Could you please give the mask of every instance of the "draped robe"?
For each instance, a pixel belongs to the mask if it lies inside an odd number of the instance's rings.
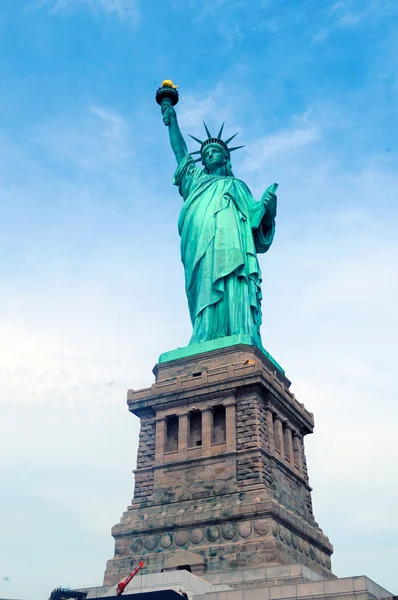
[[[261,305],[261,271],[256,254],[268,251],[273,239],[275,226],[274,220],[268,213],[266,200],[256,201],[245,183],[234,177],[208,174],[196,166],[191,156],[187,154],[176,170],[174,180],[184,201],[179,218],[178,227],[181,238],[181,258],[184,266],[186,290],[193,332],[190,344],[237,334],[250,334],[260,345]]]

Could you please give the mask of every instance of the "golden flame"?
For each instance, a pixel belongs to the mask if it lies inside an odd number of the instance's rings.
[[[161,85],[161,87],[168,87],[173,89],[177,89],[179,87],[173,83],[172,80],[164,80]]]

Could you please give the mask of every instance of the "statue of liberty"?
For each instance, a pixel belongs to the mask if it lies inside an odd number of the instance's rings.
[[[184,201],[177,226],[181,237],[181,257],[185,272],[185,285],[193,331],[190,344],[241,334],[250,335],[253,343],[261,347],[260,326],[262,321],[261,306],[261,284],[262,278],[257,253],[265,253],[270,248],[274,236],[276,209],[276,184],[267,188],[259,201],[255,200],[246,184],[235,177],[232,171],[230,153],[242,146],[232,148],[227,146],[237,134],[226,140],[222,140],[223,126],[214,138],[205,124],[207,138],[203,141],[190,136],[201,145],[197,153],[189,153],[180,129],[174,107],[178,100],[178,93],[160,94],[163,90],[176,88],[169,80],[158,91],[157,101],[161,106],[163,120],[169,131],[170,143],[178,164],[173,181]],[[195,161],[191,154],[199,154],[200,158]],[[203,169],[196,166],[195,162],[202,162]]]

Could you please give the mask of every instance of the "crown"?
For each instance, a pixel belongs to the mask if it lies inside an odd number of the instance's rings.
[[[207,136],[207,140],[203,141],[189,134],[188,135],[197,142],[201,145],[200,150],[190,153],[191,155],[197,154],[201,155],[205,147],[211,144],[217,144],[223,148],[227,152],[228,156],[234,151],[244,147],[244,145],[230,148],[229,149],[228,145],[238,134],[238,132],[226,140],[222,140],[221,137],[223,132],[224,124],[223,123],[217,136],[215,137],[212,136],[205,122],[204,121],[204,126]],[[199,158],[194,161],[199,163],[203,158]]]

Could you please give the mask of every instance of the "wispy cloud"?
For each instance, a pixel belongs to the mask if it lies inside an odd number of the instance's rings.
[[[315,125],[309,125],[305,127],[283,130],[276,133],[254,141],[250,145],[247,151],[247,156],[243,164],[241,165],[244,170],[251,171],[258,171],[262,169],[271,158],[276,158],[281,155],[285,156],[289,151],[301,149],[309,145],[316,143],[321,138],[321,130]]]
[[[190,11],[192,15],[192,22],[196,24],[214,21],[215,28],[221,38],[223,38],[229,48],[241,42],[246,32],[261,31],[276,32],[279,27],[272,10],[275,4],[275,0],[215,0],[211,2],[207,0],[168,0],[170,5],[173,10]]]
[[[330,10],[330,16],[337,20],[337,25],[344,27],[354,27],[360,24],[366,20],[372,20],[374,23],[398,13],[398,7],[395,0],[345,0],[344,2],[340,1],[333,4]]]
[[[107,107],[99,105],[93,105],[85,108],[81,114],[58,115],[51,120],[36,127],[35,139],[55,158],[61,158],[80,167],[88,169],[109,169],[120,171],[126,166],[126,161],[132,161],[133,146],[129,123],[121,115]]]
[[[225,85],[220,84],[206,94],[198,94],[198,96],[191,93],[184,95],[184,100],[182,108],[178,112],[178,118],[182,129],[193,128],[198,128],[202,127],[203,121],[218,118],[218,115],[227,122],[226,125],[230,126],[232,118],[232,107],[230,102],[225,102],[225,96],[227,92]]]
[[[339,29],[352,29],[364,26],[375,27],[383,20],[396,16],[398,13],[398,6],[395,0],[340,0],[333,3],[326,9],[323,19],[323,25],[312,38],[313,43],[322,43],[335,31]]]
[[[47,9],[54,14],[61,14],[80,7],[85,7],[94,10],[102,10],[109,15],[113,15],[121,19],[135,23],[139,21],[140,16],[138,6],[138,0],[38,0],[38,7]]]

